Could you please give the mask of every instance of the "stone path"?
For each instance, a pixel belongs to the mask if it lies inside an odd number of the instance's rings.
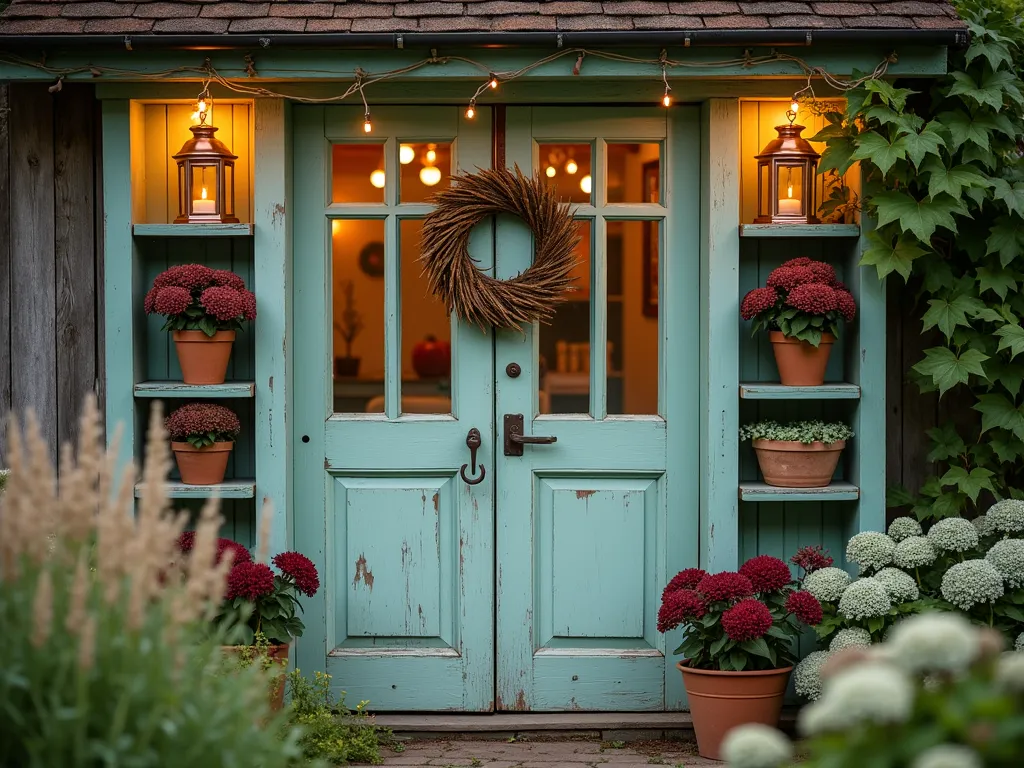
[[[695,743],[682,741],[660,742],[602,742],[591,740],[531,740],[458,740],[446,741],[420,740],[405,742],[403,751],[384,750],[384,766],[411,766],[447,768],[645,768],[652,765],[694,768],[725,765],[697,756]]]

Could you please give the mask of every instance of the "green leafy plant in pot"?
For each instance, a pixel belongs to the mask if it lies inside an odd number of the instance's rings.
[[[819,421],[801,421],[783,425],[771,420],[764,420],[743,426],[740,431],[741,440],[751,439],[764,482],[770,486],[799,488],[828,486],[835,472],[842,451],[845,447],[846,441],[854,436],[853,431],[844,423],[827,423]]]
[[[335,357],[335,375],[341,377],[354,377],[358,375],[361,358],[352,356],[352,346],[355,339],[365,326],[360,313],[355,308],[354,290],[356,289],[352,280],[341,283],[344,300],[340,321],[334,322],[334,327],[345,343],[345,355]]]
[[[678,663],[687,693],[700,755],[717,760],[722,739],[731,728],[743,723],[775,724],[778,720],[789,676],[795,662],[792,645],[804,625],[815,625],[822,620],[822,608],[817,599],[794,581],[786,562],[763,554],[744,562],[739,571],[713,574],[692,567],[677,574],[665,588],[658,616],[658,630],[667,633],[683,627],[683,640],[674,653],[685,655],[685,661]]]

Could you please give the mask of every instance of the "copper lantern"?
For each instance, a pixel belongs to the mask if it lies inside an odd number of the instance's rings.
[[[753,222],[759,224],[815,224],[820,223],[815,214],[817,207],[815,178],[817,163],[820,158],[806,139],[801,136],[804,126],[794,124],[796,109],[792,108],[786,113],[791,123],[775,128],[779,135],[768,144],[756,158],[758,162],[758,215]]]
[[[174,156],[178,166],[179,210],[175,223],[238,223],[234,205],[234,163],[237,158],[224,143],[215,137],[216,127],[206,124],[207,108],[205,100],[201,98],[197,106],[197,112],[200,123],[189,128],[193,135]]]

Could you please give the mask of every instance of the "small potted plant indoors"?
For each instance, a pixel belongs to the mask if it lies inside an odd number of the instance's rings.
[[[171,445],[181,477],[182,483],[189,485],[213,485],[223,482],[230,453],[241,428],[239,420],[235,413],[223,406],[205,403],[188,403],[173,411],[165,420],[165,427],[171,439]]]
[[[743,426],[740,431],[741,440],[750,439],[765,483],[770,486],[796,488],[826,487],[830,483],[847,440],[854,436],[853,430],[841,422],[801,421],[783,425],[771,420],[763,420]]]
[[[695,568],[680,571],[665,588],[658,616],[658,631],[665,633],[683,626],[683,639],[675,653],[686,657],[676,665],[683,675],[700,756],[719,760],[720,743],[727,732],[735,726],[752,722],[774,727],[778,721],[789,677],[796,660],[793,643],[805,625],[814,626],[822,620],[822,606],[812,594],[799,588],[785,562],[763,554],[744,562],[739,571],[710,574]]]
[[[334,360],[335,368],[335,375],[339,377],[354,377],[359,375],[360,358],[352,356],[352,346],[355,339],[364,327],[361,315],[355,308],[354,293],[354,282],[350,280],[342,283],[344,302],[340,321],[334,323],[335,328],[345,343],[345,356],[336,356]]]
[[[187,264],[169,268],[157,276],[144,301],[144,309],[147,314],[159,314],[167,317],[162,330],[171,330],[175,345],[184,383],[195,385],[220,384],[224,382],[233,343],[243,321],[252,321],[256,316],[255,294],[247,290],[241,277],[227,270],[214,269],[200,264]]]
[[[217,562],[230,552],[232,557],[232,565],[227,577],[227,589],[215,623],[233,633],[241,643],[223,648],[227,654],[243,655],[254,650],[272,665],[287,666],[291,641],[304,633],[304,624],[297,614],[300,609],[299,594],[314,597],[320,586],[317,569],[310,559],[295,551],[278,554],[271,561],[277,572],[265,563],[256,562],[246,547],[230,539],[220,538],[217,544]],[[272,681],[271,704],[278,711],[283,706],[284,672]],[[178,550],[187,556],[192,550],[195,539],[194,531],[185,531],[178,539]]]
[[[741,318],[753,321],[753,332],[768,329],[782,385],[791,386],[817,386],[823,383],[831,348],[837,337],[840,321],[853,321],[857,308],[851,292],[838,280],[832,265],[801,256],[786,262],[769,274],[765,287],[752,289],[741,302]]]

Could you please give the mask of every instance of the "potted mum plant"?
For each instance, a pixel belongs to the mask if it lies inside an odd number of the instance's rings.
[[[855,298],[838,279],[832,265],[801,256],[786,262],[769,274],[765,287],[752,289],[741,302],[741,318],[753,321],[753,332],[768,329],[782,384],[790,386],[817,386],[823,383],[831,347],[838,336],[840,321],[853,321],[856,310]]]
[[[789,676],[796,660],[792,645],[804,625],[813,626],[822,620],[822,606],[812,594],[799,588],[785,562],[763,554],[744,562],[739,571],[711,574],[692,568],[679,572],[665,588],[658,616],[658,630],[664,633],[684,626],[684,638],[675,652],[686,658],[676,665],[684,678],[700,756],[718,760],[721,741],[730,729],[743,723],[777,724]]]
[[[235,413],[223,406],[204,403],[188,403],[173,411],[165,420],[165,427],[171,439],[171,445],[183,483],[190,485],[212,485],[223,482],[229,456],[240,430],[240,423]]]
[[[220,384],[224,382],[233,342],[242,322],[256,318],[255,296],[247,290],[241,277],[227,270],[214,269],[200,264],[187,264],[169,268],[157,276],[144,301],[144,309],[147,314],[159,314],[167,317],[163,329],[172,331],[184,383],[198,385]]]
[[[762,420],[742,427],[739,434],[742,440],[750,439],[765,483],[772,486],[797,488],[824,487],[830,483],[847,440],[853,437],[854,433],[848,426],[840,422],[802,421],[783,425],[771,420]]]

